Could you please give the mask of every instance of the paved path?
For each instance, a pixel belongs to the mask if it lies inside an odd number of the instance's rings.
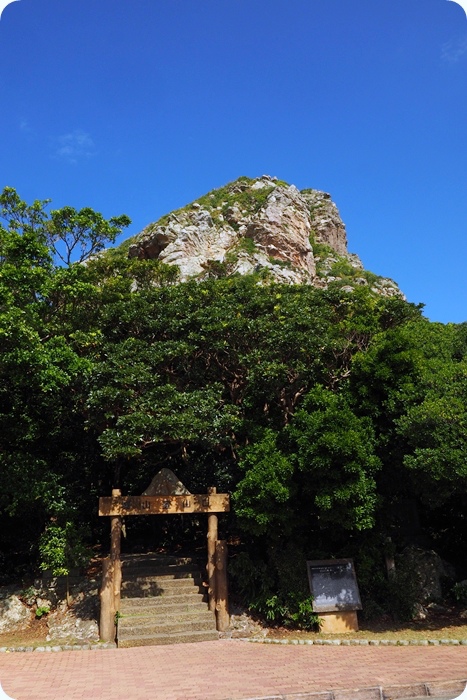
[[[16,700],[183,700],[240,700],[270,696],[289,696],[296,693],[302,693],[297,699],[306,700],[307,693],[329,690],[364,688],[370,686],[388,686],[404,683],[459,680],[467,678],[467,647],[349,647],[270,645],[254,644],[238,640],[224,640],[204,643],[93,651],[35,652],[0,653],[0,682],[6,693]]]

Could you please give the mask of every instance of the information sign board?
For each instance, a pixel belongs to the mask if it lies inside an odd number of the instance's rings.
[[[307,566],[310,589],[313,599],[313,611],[319,613],[358,610],[362,608],[354,567],[352,559],[334,559],[336,560],[307,561]]]

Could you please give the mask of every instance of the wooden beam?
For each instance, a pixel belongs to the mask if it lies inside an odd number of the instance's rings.
[[[166,514],[205,513],[228,512],[230,508],[230,494],[191,494],[176,496],[139,496],[117,497],[100,497],[99,502],[99,516],[120,516]]]

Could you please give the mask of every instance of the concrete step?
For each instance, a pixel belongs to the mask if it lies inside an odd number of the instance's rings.
[[[201,573],[194,560],[188,557],[168,557],[164,555],[143,555],[123,555],[122,560],[122,585],[117,637],[119,647],[128,647],[158,644],[169,644],[219,639],[215,616],[208,608],[206,590]]]
[[[167,590],[171,589],[176,590],[181,590],[193,588],[200,588],[202,583],[200,575],[196,577],[192,576],[188,578],[175,578],[171,576],[163,576],[154,575],[150,576],[135,576],[132,578],[123,578],[122,585],[122,591],[135,586],[152,587],[158,587],[163,590]]]
[[[135,614],[134,613],[126,614],[120,613],[119,622],[122,627],[141,624],[146,624],[146,622],[163,624],[168,623],[176,623],[184,621],[199,621],[214,620],[214,613],[209,610],[206,605],[186,610],[179,610],[175,605],[172,609],[160,611],[156,608],[153,608],[149,611],[145,610]]]
[[[123,599],[137,597],[141,598],[154,597],[160,598],[161,597],[186,596],[191,597],[204,594],[204,587],[191,584],[187,586],[171,586],[163,585],[153,582],[144,583],[132,582],[127,582],[127,584],[122,586],[121,594]]]
[[[207,610],[207,601],[205,596],[201,594],[197,594],[196,596],[188,595],[160,597],[138,598],[122,598],[120,602],[120,612],[122,615],[149,614],[183,614],[198,610]]]
[[[199,563],[192,557],[179,557],[172,555],[146,554],[122,554],[121,557],[122,565],[123,569],[130,567],[134,568],[141,567],[152,566],[150,567],[159,566],[163,567],[170,566],[192,566],[196,567]]]
[[[154,634],[139,636],[128,637],[118,641],[118,646],[123,648],[130,647],[182,643],[219,640],[219,634],[217,631],[205,630],[194,632],[190,631],[171,634]]]
[[[215,615],[211,613],[210,618],[173,621],[164,618],[160,619],[142,618],[139,622],[133,617],[131,621],[121,617],[118,622],[118,630],[117,634],[119,642],[123,639],[139,636],[147,636],[153,634],[171,634],[192,631],[192,632],[209,630],[216,631]]]
[[[152,567],[148,566],[146,567],[141,566],[137,567],[122,567],[122,577],[127,580],[131,578],[137,577],[156,576],[162,578],[172,578],[176,579],[187,578],[202,578],[200,570],[190,565],[184,566],[170,566],[164,567],[156,566]]]

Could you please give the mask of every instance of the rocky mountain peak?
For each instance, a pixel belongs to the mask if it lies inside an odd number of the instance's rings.
[[[295,186],[267,175],[254,179],[243,177],[216,190],[146,226],[133,240],[128,253],[130,257],[158,259],[162,262],[179,267],[179,281],[237,274],[261,273],[265,280],[291,284],[305,283],[324,288],[332,281],[341,280],[353,288],[354,284],[371,284],[376,291],[385,295],[402,295],[394,282],[386,280],[381,284],[381,278],[366,272],[357,256],[348,253],[346,230],[337,208],[328,193],[312,189],[298,190]]]

